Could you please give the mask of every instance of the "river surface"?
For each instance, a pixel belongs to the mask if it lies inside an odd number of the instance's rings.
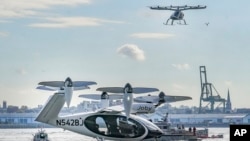
[[[48,133],[49,139],[52,141],[96,141],[96,139],[91,137],[89,137],[79,134],[69,131],[64,131],[63,129],[57,128],[45,128],[46,133]],[[0,129],[0,141],[32,141],[33,135],[40,129],[33,129],[35,128],[30,129],[24,128],[26,129]],[[202,141],[229,141],[229,128],[209,128],[209,135],[214,135],[221,134],[225,135],[223,139],[205,139]]]

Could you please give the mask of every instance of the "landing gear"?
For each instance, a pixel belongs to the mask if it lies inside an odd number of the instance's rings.
[[[165,25],[169,25],[168,22],[170,19],[169,19],[165,22],[167,23],[162,23]],[[172,20],[171,25],[173,25],[173,21],[175,20]]]
[[[187,25],[185,19],[177,20],[180,21],[176,24],[183,25]],[[168,24],[168,22],[170,19],[169,19],[166,21],[167,22],[162,24],[166,25],[175,25],[173,24],[175,20],[171,19],[172,21],[171,20],[171,24]],[[183,24],[181,21],[181,20],[184,22]]]

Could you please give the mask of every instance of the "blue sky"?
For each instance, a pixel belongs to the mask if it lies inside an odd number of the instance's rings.
[[[35,89],[39,81],[65,80],[68,76],[75,80],[86,80],[95,81],[99,84],[90,90],[76,92],[73,98],[72,105],[77,105],[82,99],[77,98],[79,94],[94,93],[97,87],[110,86],[124,86],[128,81],[134,86],[156,87],[170,95],[184,95],[191,96],[194,100],[183,102],[179,102],[172,105],[178,105],[198,106],[200,93],[199,66],[205,65],[207,69],[208,81],[214,84],[221,96],[226,98],[228,88],[230,91],[233,107],[250,107],[249,99],[250,89],[249,84],[250,58],[249,54],[250,50],[247,46],[250,42],[249,38],[250,30],[249,26],[250,20],[246,15],[250,12],[248,0],[237,1],[193,0],[186,1],[180,0],[142,0],[138,1],[130,0],[42,0],[0,0],[0,57],[1,73],[0,86],[1,91],[0,101],[6,100],[9,105],[27,105],[32,108],[40,104],[44,104],[51,92],[41,91]],[[163,25],[173,11],[163,11],[151,10],[146,6],[155,6],[157,5],[165,6],[174,5],[206,5],[207,9],[184,11],[187,26],[178,25],[170,26]],[[210,22],[209,27],[204,24]]]

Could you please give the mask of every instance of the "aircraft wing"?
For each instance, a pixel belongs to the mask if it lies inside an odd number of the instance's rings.
[[[145,96],[135,97],[134,100],[135,102],[148,103],[158,103],[159,101],[159,96],[153,96],[149,95],[151,96]],[[191,97],[187,96],[175,96],[165,95],[164,98],[165,102],[168,103],[176,102],[181,101],[193,99]]]
[[[101,87],[103,88],[98,88],[97,91],[100,91],[114,93],[124,93],[124,88],[122,87]],[[136,94],[143,93],[147,93],[151,92],[160,91],[156,88],[152,88],[140,87],[134,87],[133,89],[133,93]]]
[[[78,96],[80,97],[90,99],[97,100],[101,100],[101,94],[82,94]],[[111,94],[107,96],[110,98],[108,99],[114,100],[119,99],[123,99],[123,94]]]
[[[123,105],[115,105],[117,106],[113,106],[102,109],[97,112],[101,113],[119,113],[124,111],[124,109]]]
[[[79,97],[84,98],[95,100],[100,100],[101,98],[101,94],[83,94],[79,95]]]
[[[164,98],[167,103],[176,102],[180,101],[191,100],[192,98],[188,96],[172,96],[166,95]]]
[[[86,86],[83,86],[79,87],[73,87],[74,92],[75,91],[79,90],[90,89],[90,87]]]

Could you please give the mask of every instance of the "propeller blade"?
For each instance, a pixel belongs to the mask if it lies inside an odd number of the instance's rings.
[[[64,86],[64,81],[46,81],[42,82],[37,83],[40,85],[54,87],[60,87]]]
[[[112,93],[124,93],[124,88],[122,87],[100,87],[102,88],[97,88],[97,91],[107,92]]]
[[[159,101],[164,103],[169,103],[176,102],[180,101],[191,100],[192,98],[188,96],[176,96],[166,95],[162,95],[164,94],[163,92],[159,99],[159,96],[150,96],[152,95],[146,96],[142,96],[134,98],[135,103],[136,102],[143,103],[158,103]],[[164,101],[160,101],[161,99]]]
[[[51,88],[44,86],[39,86],[35,88],[37,89],[50,91],[54,91],[59,90],[55,88]]]
[[[182,101],[189,100],[193,99],[191,97],[187,96],[172,96],[166,95],[165,97],[164,95],[164,100],[168,103]]]
[[[73,81],[73,87],[79,87],[91,85],[95,85],[98,83],[91,81]]]
[[[141,96],[139,97],[135,97],[134,100],[135,102],[142,103],[158,103],[159,99],[159,97],[157,96]]]
[[[148,93],[158,91],[160,90],[156,88],[152,88],[140,87],[136,87],[134,88],[133,89],[133,93],[137,94],[144,93]]]
[[[101,87],[103,88],[98,88],[97,91],[103,91],[111,93],[124,93],[124,88],[122,87]],[[135,94],[146,93],[158,91],[160,91],[156,88],[152,88],[138,87],[134,87],[136,88],[131,88],[133,89],[133,93]]]
[[[46,81],[38,83],[40,85],[54,87],[63,87],[64,85],[64,81]],[[93,85],[97,84],[96,82],[88,81],[74,81],[73,83],[73,87],[81,87],[89,85]]]

